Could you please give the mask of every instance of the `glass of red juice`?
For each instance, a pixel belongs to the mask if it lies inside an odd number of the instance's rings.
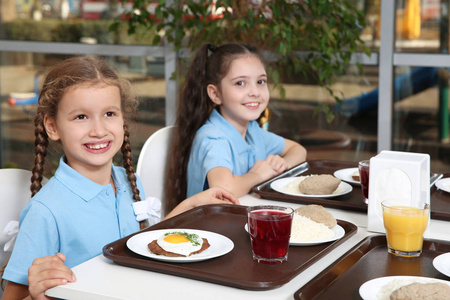
[[[364,161],[360,161],[358,165],[360,176],[361,189],[363,194],[365,204],[368,204],[369,186],[369,178],[370,164],[370,160],[362,160]]]
[[[280,263],[287,261],[293,214],[293,209],[288,207],[275,206],[269,205],[247,207],[248,225],[248,230],[250,237],[253,255],[253,259],[259,263],[274,264]]]

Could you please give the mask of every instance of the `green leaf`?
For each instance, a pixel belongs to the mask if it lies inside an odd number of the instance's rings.
[[[286,91],[284,87],[280,85],[279,87],[280,95],[281,99],[286,99]]]
[[[117,31],[120,25],[120,23],[116,21],[114,22],[109,26],[108,30],[111,31]]]
[[[161,38],[160,36],[156,34],[153,39],[152,44],[154,45],[158,45],[160,43],[161,39]]]
[[[275,85],[279,85],[280,81],[280,74],[278,70],[273,70],[271,76],[272,74],[272,79]]]

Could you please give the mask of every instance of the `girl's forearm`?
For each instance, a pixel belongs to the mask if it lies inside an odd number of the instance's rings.
[[[5,289],[3,293],[2,300],[7,300],[12,299],[10,300],[23,299],[31,300],[31,298],[29,295],[28,286],[19,284],[12,282],[7,281]]]
[[[281,154],[281,156],[286,162],[288,166],[288,168],[291,168],[306,160],[307,154],[307,150],[301,145],[295,142],[288,140],[286,140],[286,145],[284,153]]]
[[[250,192],[252,187],[264,181],[262,177],[260,175],[253,172],[248,173],[241,176],[234,175],[233,183],[231,188],[230,191],[231,192],[238,198],[247,194]]]
[[[243,175],[233,175],[230,170],[222,167],[217,168],[213,169],[208,173],[207,177],[208,183],[210,187],[221,187],[234,194],[235,197],[240,197],[250,192],[251,188],[256,185],[276,175],[275,171],[272,169],[270,165],[262,161],[257,161],[252,169],[247,173]]]
[[[165,220],[175,216],[188,210],[194,207],[189,201],[185,200],[179,204],[162,219]]]
[[[254,185],[258,184],[262,181],[260,175],[248,173],[242,176],[233,175],[231,179],[225,180],[209,180],[209,187],[220,187],[232,193],[236,197],[240,197],[248,193]]]

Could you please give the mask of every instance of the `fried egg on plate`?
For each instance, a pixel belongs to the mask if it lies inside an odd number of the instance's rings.
[[[191,234],[184,232],[168,232],[158,238],[157,243],[163,250],[181,255],[188,256],[192,253],[197,251],[201,249],[203,244],[203,239],[196,234]]]

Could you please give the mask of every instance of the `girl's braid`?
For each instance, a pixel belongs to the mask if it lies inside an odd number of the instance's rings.
[[[45,159],[47,154],[47,148],[49,144],[48,137],[44,125],[44,116],[42,113],[38,112],[35,118],[35,145],[34,154],[35,152],[34,166],[32,170],[31,184],[30,188],[32,195],[32,197],[41,189],[42,185],[43,176]]]
[[[128,127],[125,123],[124,125],[124,140],[121,148],[123,160],[123,166],[126,171],[128,180],[130,183],[135,201],[141,201],[139,193],[140,192],[137,187],[136,178],[132,162],[133,160],[131,149],[130,139]],[[147,227],[146,221],[140,221],[140,229],[143,229]]]

